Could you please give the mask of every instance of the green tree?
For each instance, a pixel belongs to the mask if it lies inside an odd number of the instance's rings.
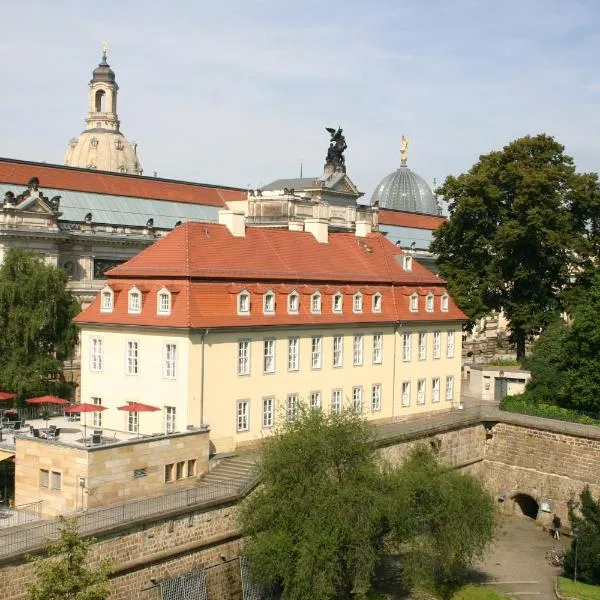
[[[36,580],[28,586],[28,600],[105,600],[110,595],[110,585],[108,580],[109,566],[107,562],[103,560],[96,568],[91,568],[86,565],[87,555],[93,540],[84,540],[78,535],[75,521],[61,517],[62,526],[60,539],[47,545],[45,556],[37,556],[30,559],[35,565]]]
[[[79,311],[79,306],[75,298],[66,288],[67,278],[63,271],[45,263],[33,254],[23,250],[9,249],[0,268],[0,366],[0,388],[17,393],[20,398],[46,393],[67,394],[69,389],[62,374],[62,362],[71,356],[77,339],[77,334],[72,319]]]
[[[483,155],[468,173],[446,179],[439,192],[449,204],[450,219],[435,232],[431,250],[437,254],[440,274],[447,279],[450,292],[470,319],[477,319],[492,311],[503,311],[510,324],[512,340],[516,345],[518,359],[524,358],[526,339],[540,333],[563,308],[563,292],[569,288],[571,276],[589,265],[600,240],[600,189],[596,175],[576,173],[572,158],[564,154],[564,147],[547,135],[525,137],[512,142],[502,150]]]

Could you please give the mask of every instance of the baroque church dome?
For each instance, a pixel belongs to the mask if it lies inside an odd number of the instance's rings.
[[[106,47],[104,47],[100,64],[94,69],[92,79],[89,84],[89,104],[85,130],[78,136],[70,140],[65,157],[65,164],[69,166],[141,175],[143,171],[137,155],[137,145],[129,143],[120,130],[120,123],[117,113],[117,97],[118,87],[114,72],[107,62]]]
[[[409,141],[403,137],[401,153],[401,166],[395,171],[386,176],[376,187],[371,200],[371,205],[375,205],[381,208],[406,212],[436,215],[441,214],[441,209],[430,187],[423,178],[409,169],[406,163],[406,153]]]

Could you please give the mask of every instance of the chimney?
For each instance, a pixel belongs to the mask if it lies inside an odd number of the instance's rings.
[[[234,237],[245,237],[245,217],[244,213],[231,210],[222,209],[218,211],[219,224],[225,225]]]
[[[355,235],[358,237],[366,237],[372,231],[372,227],[370,222],[366,221],[357,221],[355,225]]]
[[[313,234],[316,240],[320,243],[328,243],[328,224],[327,220],[311,218],[304,221],[304,230]]]

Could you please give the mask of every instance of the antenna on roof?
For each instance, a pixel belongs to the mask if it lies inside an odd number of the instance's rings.
[[[154,171],[153,176],[156,177],[157,177],[157,171]]]
[[[301,159],[300,164],[300,179],[304,178],[303,177],[303,163]]]

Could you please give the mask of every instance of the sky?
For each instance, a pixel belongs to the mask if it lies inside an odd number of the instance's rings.
[[[347,139],[346,172],[368,199],[382,177],[399,167],[400,136],[409,137],[408,165],[429,182],[467,171],[481,156],[527,134],[548,133],[565,146],[580,171],[597,171],[600,165],[600,5],[597,0],[303,0],[202,0],[140,1],[0,0],[3,35],[0,39],[0,156],[61,164],[69,140],[84,128],[90,75],[100,59],[102,40],[109,41],[109,61],[119,84],[118,111],[124,136],[136,143],[145,175],[235,186],[257,188],[279,178],[304,176],[320,176],[330,138],[324,128],[342,126]]]

